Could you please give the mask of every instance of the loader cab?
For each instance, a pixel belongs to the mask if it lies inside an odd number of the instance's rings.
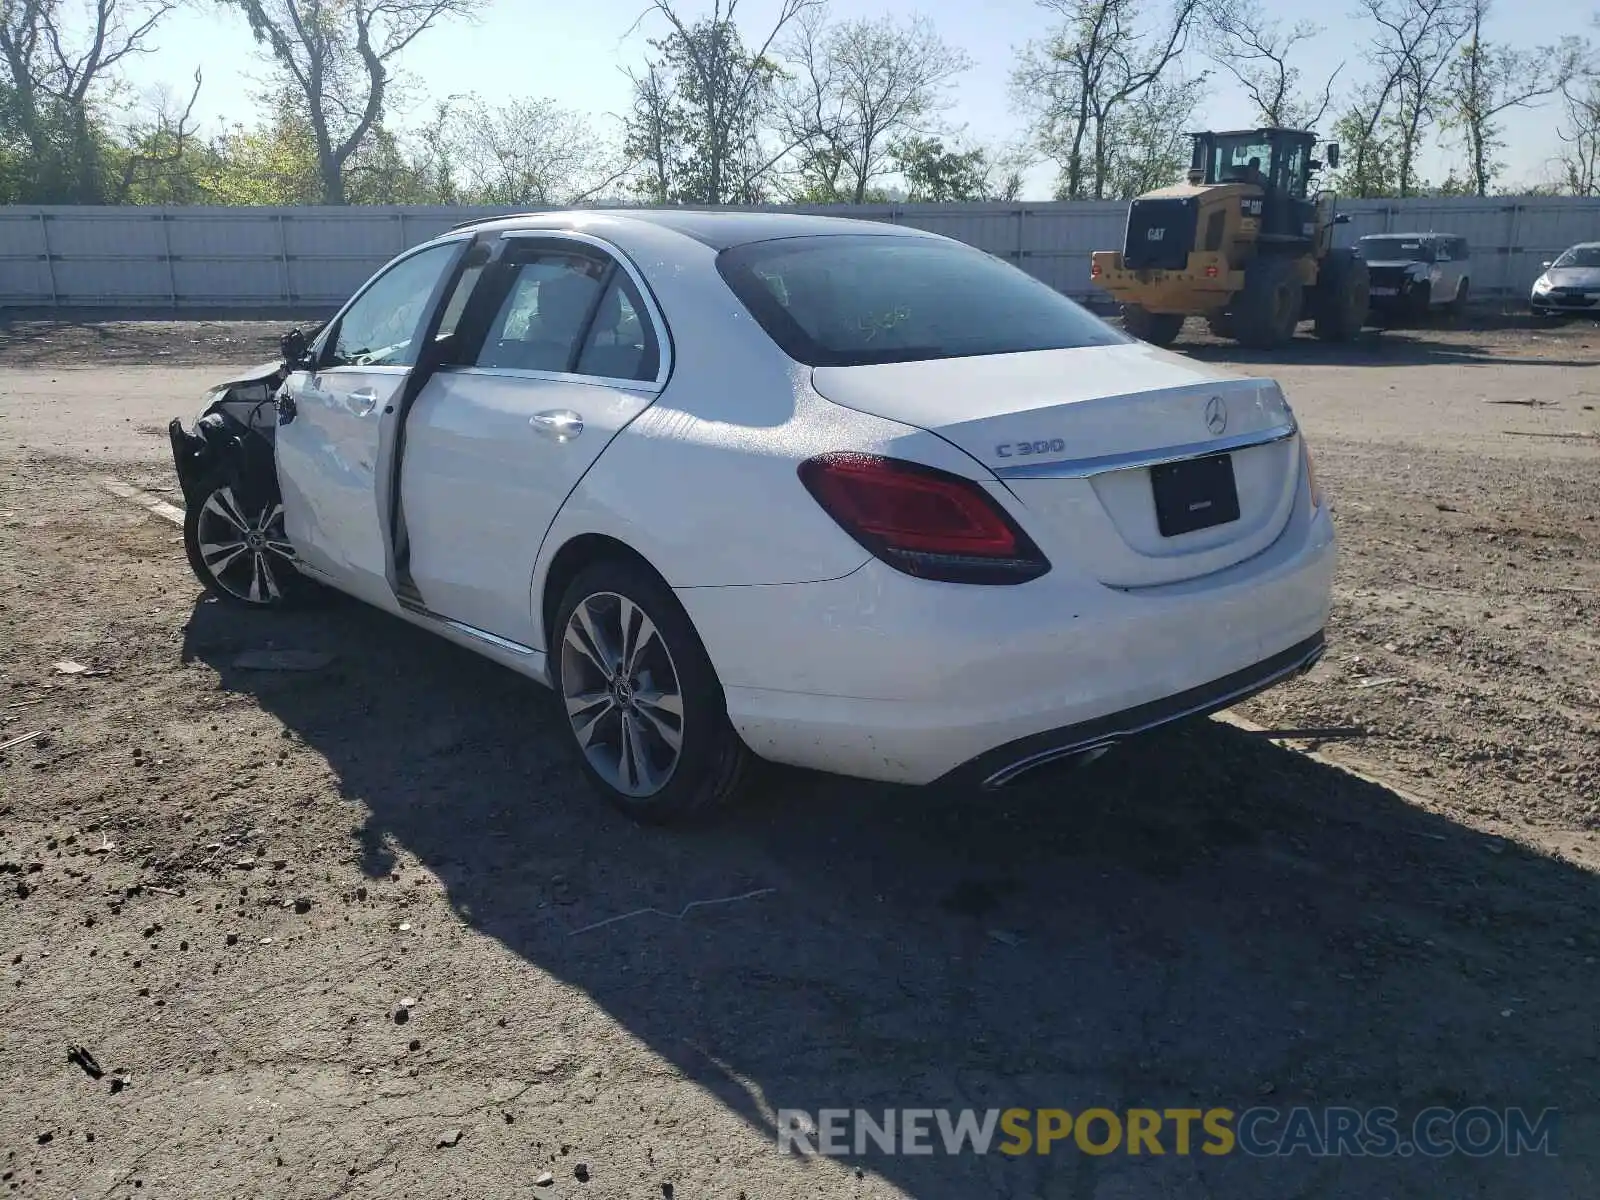
[[[1309,243],[1316,238],[1316,205],[1311,192],[1311,175],[1324,165],[1313,158],[1317,139],[1311,131],[1265,128],[1245,131],[1192,133],[1193,148],[1188,181],[1191,185],[1247,184],[1262,188],[1259,240],[1264,243]],[[1337,166],[1337,146],[1329,145],[1328,166]]]

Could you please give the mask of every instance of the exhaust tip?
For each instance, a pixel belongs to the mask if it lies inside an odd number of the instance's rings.
[[[1107,754],[1119,743],[1119,738],[1105,741],[1086,746],[1066,747],[1033,755],[998,770],[983,781],[982,788],[986,790],[995,790],[1008,786],[1023,776],[1043,767],[1055,764],[1064,764],[1076,768],[1086,766]]]

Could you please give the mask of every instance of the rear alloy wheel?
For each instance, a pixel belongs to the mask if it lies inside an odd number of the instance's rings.
[[[637,821],[661,824],[684,822],[708,814],[733,796],[747,776],[753,758],[728,721],[722,690],[698,637],[672,592],[639,564],[610,560],[585,569],[570,583],[555,616],[551,665],[573,743],[588,780],[607,800]]]
[[[1139,305],[1127,304],[1123,306],[1123,327],[1129,334],[1151,344],[1161,347],[1171,346],[1180,334],[1185,318],[1180,314],[1153,313]]]
[[[261,501],[247,500],[228,483],[217,479],[197,489],[198,503],[191,503],[185,512],[184,539],[186,554],[196,576],[220,601],[255,608],[280,608],[300,597],[310,584],[298,571],[296,555],[285,534],[282,503],[275,495]]]
[[[1237,340],[1244,346],[1267,349],[1279,347],[1291,341],[1302,314],[1305,290],[1299,279],[1295,259],[1259,256],[1246,268],[1245,284],[1232,305],[1232,322]]]

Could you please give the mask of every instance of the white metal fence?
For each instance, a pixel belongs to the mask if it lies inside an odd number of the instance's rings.
[[[336,305],[391,256],[464,220],[502,210],[428,207],[272,208],[0,206],[0,306],[319,307]],[[1524,296],[1544,261],[1575,241],[1600,240],[1600,198],[1493,197],[1340,202],[1353,221],[1337,230],[1341,244],[1367,233],[1436,230],[1465,236],[1473,248],[1472,286],[1476,295]],[[1089,256],[1094,249],[1116,248],[1121,240],[1127,210],[1123,201],[806,207],[791,209],[901,223],[945,234],[1009,259],[1059,290],[1078,297],[1090,297]]]

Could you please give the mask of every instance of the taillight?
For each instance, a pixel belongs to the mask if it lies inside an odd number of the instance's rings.
[[[1323,506],[1324,496],[1317,477],[1313,455],[1308,444],[1302,436],[1301,443],[1302,452],[1312,510],[1317,511]]]
[[[811,458],[800,464],[799,477],[812,496],[839,525],[872,554],[898,570],[920,578],[953,582],[1004,584],[1022,583],[1046,573],[1050,565],[1038,548],[980,486],[970,480],[936,468],[910,462],[854,452],[834,452]]]

